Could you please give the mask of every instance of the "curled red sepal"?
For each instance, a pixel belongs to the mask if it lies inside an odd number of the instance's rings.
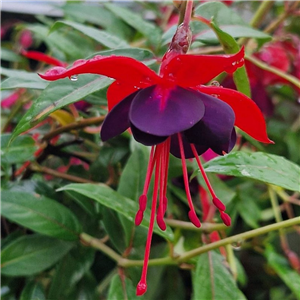
[[[145,87],[159,82],[160,78],[155,72],[142,63],[132,58],[121,56],[102,56],[98,55],[90,59],[75,61],[72,67],[63,71],[59,72],[53,72],[52,69],[48,70],[45,74],[39,74],[40,77],[46,80],[54,81],[55,80],[73,76],[74,75],[90,73],[102,75],[113,78],[123,83],[126,83],[132,86],[141,87]]]
[[[136,295],[139,296],[143,295],[146,291],[147,289],[147,284],[140,281],[137,286],[136,291]]]
[[[220,211],[220,215],[223,222],[226,226],[230,226],[231,224],[231,220],[230,216],[226,213],[225,213],[222,211]]]
[[[165,67],[163,71],[164,76],[174,80],[174,82],[180,86],[185,87],[193,87],[198,85],[207,83],[219,74],[224,71],[229,73],[233,73],[239,67],[243,66],[244,62],[244,49],[243,46],[238,53],[230,55],[179,55],[173,58]]]
[[[235,125],[253,138],[260,142],[267,143],[275,143],[268,138],[266,128],[266,124],[262,113],[254,101],[240,92],[234,90],[221,87],[211,86],[200,86],[193,89],[208,94],[213,95],[217,97],[221,100],[227,103],[234,111],[236,119],[235,120]]]

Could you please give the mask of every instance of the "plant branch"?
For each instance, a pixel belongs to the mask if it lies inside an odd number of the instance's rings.
[[[300,80],[298,79],[294,76],[287,74],[283,72],[279,69],[271,66],[252,56],[246,55],[245,53],[245,59],[246,59],[251,62],[255,65],[262,69],[270,72],[277,75],[282,78],[286,80],[294,85],[298,88],[300,88]]]
[[[174,257],[167,257],[149,260],[149,266],[160,265],[179,265],[190,260],[192,258],[201,254],[233,243],[252,238],[256,236],[265,234],[269,232],[296,225],[300,223],[300,217],[295,217],[295,218],[287,220],[274,224],[269,225],[243,233],[230,237],[224,239],[210,244],[208,244]],[[119,266],[124,268],[136,266],[143,266],[144,260],[132,260],[124,258],[102,242],[98,239],[92,237],[85,233],[80,234],[80,240],[85,244],[98,250],[99,250],[115,261]]]
[[[213,223],[202,223],[202,226],[199,228],[195,227],[192,223],[188,222],[181,221],[177,220],[169,219],[165,219],[166,224],[172,227],[177,228],[183,229],[185,230],[198,231],[211,232],[217,230],[222,230],[226,228],[226,226],[222,223],[217,223],[219,224]]]
[[[42,141],[50,140],[54,137],[62,133],[71,131],[72,130],[87,127],[85,126],[96,125],[100,124],[104,121],[105,117],[106,116],[102,116],[98,117],[95,117],[74,122],[64,126],[62,126],[50,132],[43,137]]]
[[[36,172],[44,173],[45,174],[52,175],[52,176],[68,180],[72,182],[85,183],[92,183],[96,184],[96,182],[86,179],[60,172],[44,166],[42,166],[36,163],[32,163],[29,167],[30,170]]]

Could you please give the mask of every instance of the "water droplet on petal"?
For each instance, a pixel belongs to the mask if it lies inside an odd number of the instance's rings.
[[[212,81],[211,84],[211,86],[214,86],[219,87],[220,85],[221,84],[217,81]]]
[[[78,59],[80,60],[76,60],[73,64],[73,66],[76,66],[84,64],[87,62],[85,59]]]
[[[45,73],[45,76],[52,76],[59,75],[65,72],[66,70],[66,68],[62,67],[54,67],[52,68]]]
[[[70,78],[70,80],[74,82],[78,80],[78,75],[71,75]]]

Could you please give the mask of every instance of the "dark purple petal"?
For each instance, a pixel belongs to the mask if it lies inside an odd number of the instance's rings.
[[[230,106],[224,102],[215,97],[214,97],[200,93],[202,96],[202,100],[205,105],[205,114],[203,118],[196,125],[189,129],[184,132],[185,135],[190,143],[194,143],[196,145],[206,146],[211,149],[218,154],[222,156],[223,151],[227,153],[232,149],[231,140],[235,120],[235,116],[234,112]]]
[[[143,132],[137,128],[136,128],[132,123],[130,127],[135,140],[147,146],[152,146],[160,143],[164,141],[169,137],[167,136],[157,136],[153,135]]]
[[[177,134],[175,134],[171,136],[171,138],[170,153],[176,157],[179,158],[181,158],[179,143]],[[182,138],[183,146],[184,150],[185,158],[193,158],[195,157],[192,151],[190,144],[184,135],[185,134],[181,134]],[[205,145],[195,145],[198,155],[200,155],[207,151],[208,149],[209,148]]]
[[[202,93],[192,91],[176,86],[168,88],[156,85],[141,90],[134,99],[130,108],[129,117],[132,124],[142,131],[157,136],[171,136],[171,135],[185,130],[190,128],[199,121],[200,121],[204,114],[205,108],[202,99]]]
[[[129,128],[130,124],[129,119],[129,110],[133,100],[139,91],[136,92],[131,94],[125,98],[112,108],[112,109],[107,115],[102,125],[101,129],[101,133],[100,133],[102,141],[106,141],[120,134]]]

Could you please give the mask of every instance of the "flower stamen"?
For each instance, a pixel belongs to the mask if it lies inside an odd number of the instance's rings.
[[[220,216],[223,222],[226,226],[230,226],[231,222],[231,219],[229,215],[223,212],[226,210],[226,206],[223,203],[216,195],[213,189],[207,176],[199,158],[197,151],[194,145],[195,144],[191,144],[191,148],[196,159],[198,166],[203,177],[207,186],[212,197],[212,201],[215,206],[219,211],[220,212]]]
[[[185,160],[185,156],[183,144],[181,134],[179,133],[177,134],[179,143],[181,160],[182,162],[182,166],[184,182],[185,189],[188,202],[190,209],[189,213],[188,214],[190,221],[197,227],[201,227],[201,224],[196,214],[193,204],[190,192],[188,176],[186,164]]]

